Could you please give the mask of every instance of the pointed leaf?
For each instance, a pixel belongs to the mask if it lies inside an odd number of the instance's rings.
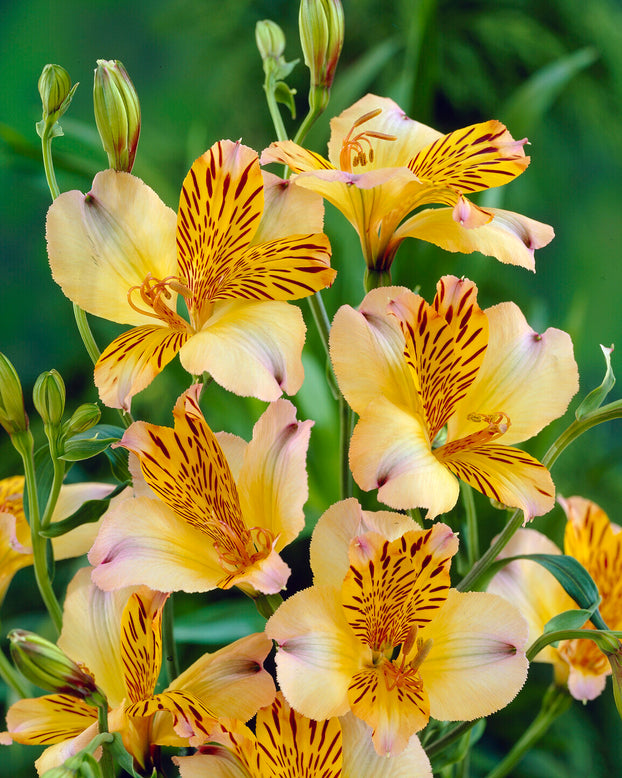
[[[575,416],[577,420],[581,420],[591,412],[596,410],[600,407],[615,384],[616,379],[611,366],[611,354],[614,349],[613,345],[608,348],[601,345],[606,364],[606,372],[603,380],[600,386],[588,393],[575,411]]]
[[[47,529],[40,532],[41,535],[48,538],[58,537],[84,524],[96,522],[108,508],[111,499],[116,496],[127,487],[127,483],[121,483],[105,499],[95,500],[89,500],[82,504],[79,509],[66,519],[51,524]]]
[[[554,632],[564,630],[571,630],[583,628],[584,624],[591,618],[595,609],[577,609],[563,612],[550,619],[544,626],[543,633]],[[558,642],[556,640],[552,645],[556,646]]]
[[[122,436],[124,432],[122,428],[109,425],[96,425],[87,431],[74,435],[65,442],[63,454],[58,458],[71,462],[84,460],[92,457],[104,451],[113,443],[117,442]]]

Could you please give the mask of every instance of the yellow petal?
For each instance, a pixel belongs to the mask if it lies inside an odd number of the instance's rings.
[[[77,736],[97,720],[97,709],[72,696],[64,694],[54,694],[32,699],[24,699],[12,704],[7,713],[7,725],[9,733],[15,742],[33,745],[48,745],[61,742]]]
[[[209,739],[209,734],[216,721],[211,711],[198,699],[191,694],[183,691],[176,690],[164,692],[129,706],[126,712],[129,717],[148,718],[165,711],[171,714],[175,732],[192,746],[197,746]]]
[[[447,276],[439,281],[433,306],[411,292],[405,292],[389,304],[389,310],[398,318],[405,340],[404,357],[411,370],[412,380],[420,397],[430,441],[434,439],[453,413],[456,406],[463,398],[474,381],[483,361],[488,341],[488,325],[486,317],[477,304],[477,287],[470,281]]]
[[[306,468],[306,458],[312,421],[299,422],[296,418],[296,409],[289,401],[281,399],[271,404],[254,426],[252,439],[246,449],[238,483],[241,509],[248,525],[268,529],[277,540],[275,547],[277,551],[292,541],[304,527],[304,505],[308,496],[308,483]]]
[[[292,141],[286,140],[287,141],[274,142],[262,153],[261,160],[262,165],[277,162],[285,164],[295,173],[325,169],[330,170],[335,168],[331,163],[320,155],[309,150],[305,149]]]
[[[73,660],[86,666],[108,698],[109,704],[113,707],[119,706],[127,694],[123,679],[123,663],[121,655],[120,640],[121,618],[130,593],[129,589],[119,589],[113,592],[104,592],[91,581],[91,568],[82,568],[76,574],[68,586],[63,615],[63,627],[58,642],[59,647]]]
[[[510,419],[510,427],[501,440],[508,446],[529,439],[553,420],[563,414],[578,388],[578,371],[573,354],[572,342],[568,334],[558,329],[550,328],[541,334],[535,332],[528,324],[519,308],[513,303],[502,303],[486,310],[489,324],[489,342],[482,366],[467,395],[457,408],[448,426],[448,440],[456,440],[481,429],[481,425],[468,419],[469,414],[489,414],[504,412]]]
[[[495,120],[491,120],[460,129],[443,136],[419,151],[409,163],[407,167],[419,178],[439,186],[452,187],[461,192],[474,192],[505,184],[523,172],[529,163],[529,158],[525,156],[523,146],[526,140],[515,141],[502,123]]]
[[[348,693],[352,712],[368,724],[372,729],[372,738],[376,752],[385,758],[402,752],[410,739],[416,732],[425,727],[429,719],[429,704],[426,690],[415,672],[410,671],[396,678],[394,665],[388,661],[379,666],[362,670],[353,677]]]
[[[350,713],[340,718],[343,743],[343,765],[342,778],[432,778],[432,770],[429,760],[416,735],[412,736],[401,754],[393,754],[390,759],[377,753],[373,745],[370,728],[360,719]]]
[[[173,681],[167,690],[185,690],[199,699],[219,718],[234,718],[243,721],[249,720],[260,708],[270,704],[274,698],[275,688],[271,675],[263,668],[263,662],[272,649],[272,642],[262,633],[254,633],[235,642],[211,654],[204,654]]]
[[[283,392],[294,395],[301,386],[304,375],[301,358],[306,330],[300,308],[285,302],[269,301],[260,303],[240,301],[225,301],[215,304],[213,314],[203,330],[195,335],[181,350],[180,359],[185,369],[193,375],[199,375],[206,370],[223,388],[243,396],[253,396],[268,402],[279,398]]]
[[[159,326],[145,325],[130,330],[117,337],[103,352],[95,366],[94,379],[102,401],[110,407],[129,409],[132,397],[147,386],[174,357],[191,334],[187,327],[177,330]]]
[[[526,522],[535,516],[543,515],[552,509],[554,505],[555,487],[549,472],[540,462],[521,450],[492,443],[471,447],[462,447],[462,440],[441,447],[435,452],[440,462],[447,466],[456,476],[487,496],[507,506],[521,509],[524,513]]]
[[[386,511],[363,511],[358,501],[354,497],[334,504],[319,519],[313,531],[310,548],[310,560],[315,584],[325,584],[340,588],[350,565],[349,554],[350,542],[356,537],[367,532],[377,532],[391,542],[408,531],[419,528],[412,518],[404,514]]]
[[[421,678],[429,696],[431,715],[436,719],[448,721],[464,721],[488,715],[505,706],[514,698],[525,682],[528,666],[524,651],[527,638],[527,624],[515,607],[502,598],[488,593],[474,592],[463,593],[451,590],[446,602],[428,626],[421,630],[422,639],[433,641],[430,652],[420,668]]]
[[[394,508],[424,507],[428,509],[427,518],[432,518],[451,509],[457,501],[459,490],[458,481],[432,452],[424,424],[412,415],[403,411],[380,396],[370,403],[356,425],[351,441],[350,452],[350,465],[355,481],[364,490],[379,488],[378,496],[381,501]]]
[[[321,233],[323,229],[324,213],[323,199],[315,193],[296,186],[288,179],[283,179],[266,171],[262,171],[264,186],[264,210],[258,230],[253,239],[253,243],[262,243],[277,238],[281,238],[296,233],[300,234]]]
[[[123,611],[120,634],[121,658],[124,670],[124,679],[129,702],[137,703],[148,698],[153,694],[160,672],[162,657],[162,612],[167,596],[158,592],[151,591],[146,588],[131,595]]]
[[[257,716],[256,730],[257,746],[262,767],[260,775],[270,776],[274,778],[288,778],[292,776],[299,778],[342,778],[342,766],[341,728],[338,719],[334,718],[318,722],[308,719],[290,708],[283,695],[279,693],[270,707],[262,709]]]
[[[163,203],[155,193],[139,179],[127,173],[108,170],[96,174],[91,192],[85,195],[78,191],[63,192],[54,202],[48,211],[47,228],[48,253],[53,276],[68,297],[90,313],[115,322],[136,325],[145,324],[149,319],[128,305],[127,296],[130,288],[141,284],[149,273],[160,279],[176,274],[177,262],[175,243],[175,213]],[[174,297],[170,302],[174,310]]]
[[[373,290],[366,295],[358,311],[348,306],[342,306],[335,315],[330,334],[330,356],[341,391],[352,408],[359,416],[377,395],[382,395],[399,407],[406,409],[417,408],[418,400],[408,368],[403,357],[404,343],[396,318],[387,314],[389,302],[407,290],[402,287],[384,287]]]
[[[357,640],[344,617],[338,590],[323,586],[315,586],[292,595],[284,602],[266,624],[266,635],[277,642],[278,649],[276,657],[278,682],[288,702],[298,711],[311,718],[322,719],[345,714],[349,709],[347,692],[352,676],[362,667],[365,660],[371,660],[371,652]]]
[[[95,567],[92,574],[94,582],[103,589],[110,590],[123,586],[144,584],[155,590],[201,592],[216,588],[224,573],[212,542],[202,531],[179,519],[174,512],[159,500],[141,497],[125,499],[109,510],[104,518],[96,540],[89,554],[89,560]]]
[[[18,526],[16,517],[9,513],[1,512],[0,517],[0,602],[2,602],[15,573],[19,570],[32,564],[33,559],[30,547],[22,545],[18,538]],[[20,517],[23,523],[27,530],[27,524],[24,518]]]

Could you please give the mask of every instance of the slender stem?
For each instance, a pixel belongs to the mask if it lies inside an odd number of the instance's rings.
[[[28,697],[29,693],[22,680],[19,675],[6,656],[3,651],[0,650],[0,675],[4,681],[19,697],[24,698]]]
[[[94,365],[98,360],[100,355],[100,351],[96,343],[89,326],[85,311],[79,307],[76,303],[73,304],[74,316],[78,330],[84,345]]]
[[[165,670],[167,679],[169,684],[180,675],[177,649],[174,637],[174,605],[173,594],[171,594],[166,602],[163,613],[162,629],[163,649],[163,654],[165,661]]]
[[[301,124],[294,138],[294,143],[301,145],[311,127],[317,119],[322,113],[324,109],[320,109],[311,107]]]
[[[330,321],[323,302],[320,292],[317,292],[307,298],[316,326],[319,335],[326,355],[329,359],[330,355],[329,348]]]
[[[576,629],[574,630],[562,630],[545,633],[536,639],[529,648],[526,653],[527,658],[530,662],[534,660],[541,650],[552,643],[563,640],[584,639],[589,639],[594,641],[604,653],[616,651],[620,647],[619,638],[622,637],[622,632],[618,631],[587,629]]]
[[[444,734],[424,748],[429,758],[431,758],[440,753],[446,748],[470,730],[480,719],[471,721],[461,722],[452,728]]]
[[[467,559],[469,568],[473,567],[479,557],[479,540],[477,518],[472,488],[467,484],[461,481],[460,486],[466,517],[466,532],[467,540],[466,544],[467,550]]]
[[[53,480],[51,489],[47,499],[45,509],[41,518],[41,529],[46,530],[49,526],[53,512],[56,506],[65,473],[65,465],[64,461],[57,458],[50,447],[50,452],[53,465]]]
[[[565,688],[553,686],[547,690],[540,710],[536,717],[507,754],[488,774],[487,778],[502,778],[508,775],[524,756],[545,733],[556,719],[570,707],[573,700]]]
[[[352,477],[349,466],[349,445],[351,430],[352,415],[348,404],[343,396],[339,396],[339,409],[340,467],[341,500],[346,499],[352,496],[353,490],[353,486]]]
[[[56,199],[60,193],[55,174],[51,150],[52,140],[53,137],[50,132],[53,126],[46,126],[42,138],[42,152],[44,169],[48,186],[52,199]]]
[[[103,742],[102,747],[102,754],[100,764],[103,778],[115,778],[115,770],[112,755],[107,744]],[[98,728],[100,734],[109,733],[108,723],[107,700],[98,707]]]
[[[33,452],[33,437],[28,431],[19,435],[13,435],[11,439],[22,458],[28,499],[29,519],[35,576],[40,593],[52,620],[59,634],[62,626],[62,612],[52,587],[47,566],[46,549],[47,539],[40,535],[41,525]]]
[[[274,90],[272,85],[267,78],[264,87],[268,107],[278,140],[283,141],[288,139],[288,135],[284,125],[280,111],[274,94]]]

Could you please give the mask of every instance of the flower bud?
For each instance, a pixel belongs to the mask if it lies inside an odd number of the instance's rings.
[[[72,87],[69,73],[62,67],[55,64],[46,64],[43,69],[38,82],[38,89],[41,96],[44,120],[51,118],[54,122],[65,112],[70,103],[78,83]]]
[[[310,70],[311,78],[309,101],[312,108],[323,110],[328,102],[328,97],[343,44],[344,36],[344,19],[343,10],[340,0],[301,0],[299,12],[299,30],[305,63]]]
[[[97,60],[97,66],[95,70],[93,94],[96,125],[104,148],[107,153],[110,167],[119,171],[131,172],[133,166],[140,133],[140,107],[137,94],[130,78],[121,62],[114,60]]]
[[[258,49],[263,61],[270,59],[277,60],[283,56],[285,49],[285,36],[279,25],[270,20],[263,20],[256,23],[255,34],[256,42]]]
[[[27,431],[29,426],[28,418],[25,412],[21,383],[13,365],[4,354],[0,353],[0,423],[10,436]]]
[[[56,370],[53,370],[42,373],[37,379],[33,388],[33,402],[36,409],[43,421],[45,425],[57,426],[61,423],[64,412],[65,404],[65,386],[61,376]]]
[[[101,416],[101,411],[98,405],[94,403],[87,403],[79,406],[65,425],[62,432],[68,437],[70,437],[86,431],[90,429],[97,424]]]
[[[103,704],[105,698],[96,685],[93,677],[72,660],[56,645],[36,634],[25,630],[14,629],[9,633],[10,649],[13,662],[25,678],[44,690],[56,693],[62,693],[77,697],[94,706]]]

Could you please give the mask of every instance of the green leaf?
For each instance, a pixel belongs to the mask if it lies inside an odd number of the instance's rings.
[[[58,537],[84,524],[96,522],[103,514],[107,509],[112,498],[116,496],[128,486],[125,482],[117,486],[105,499],[89,500],[82,504],[72,515],[65,519],[51,524],[46,530],[42,530],[40,534],[45,537],[50,538]]]
[[[562,630],[582,629],[584,625],[592,616],[595,609],[590,610],[586,609],[573,609],[556,615],[547,622],[544,627],[543,633],[555,632]],[[558,645],[556,642],[551,645]]]
[[[279,81],[275,84],[274,91],[274,96],[277,102],[286,105],[290,112],[292,119],[296,119],[296,110],[294,96],[296,94],[296,90],[291,88],[283,81]]]
[[[603,381],[600,386],[588,393],[575,411],[575,416],[577,420],[581,420],[590,413],[600,408],[609,393],[615,384],[616,379],[611,366],[611,360],[610,356],[614,349],[613,345],[608,348],[601,345],[606,364],[606,372]]]
[[[111,444],[117,442],[122,436],[124,432],[124,428],[103,424],[97,425],[86,431],[73,436],[65,442],[63,453],[59,458],[68,461],[74,462],[90,458],[105,451]]]

